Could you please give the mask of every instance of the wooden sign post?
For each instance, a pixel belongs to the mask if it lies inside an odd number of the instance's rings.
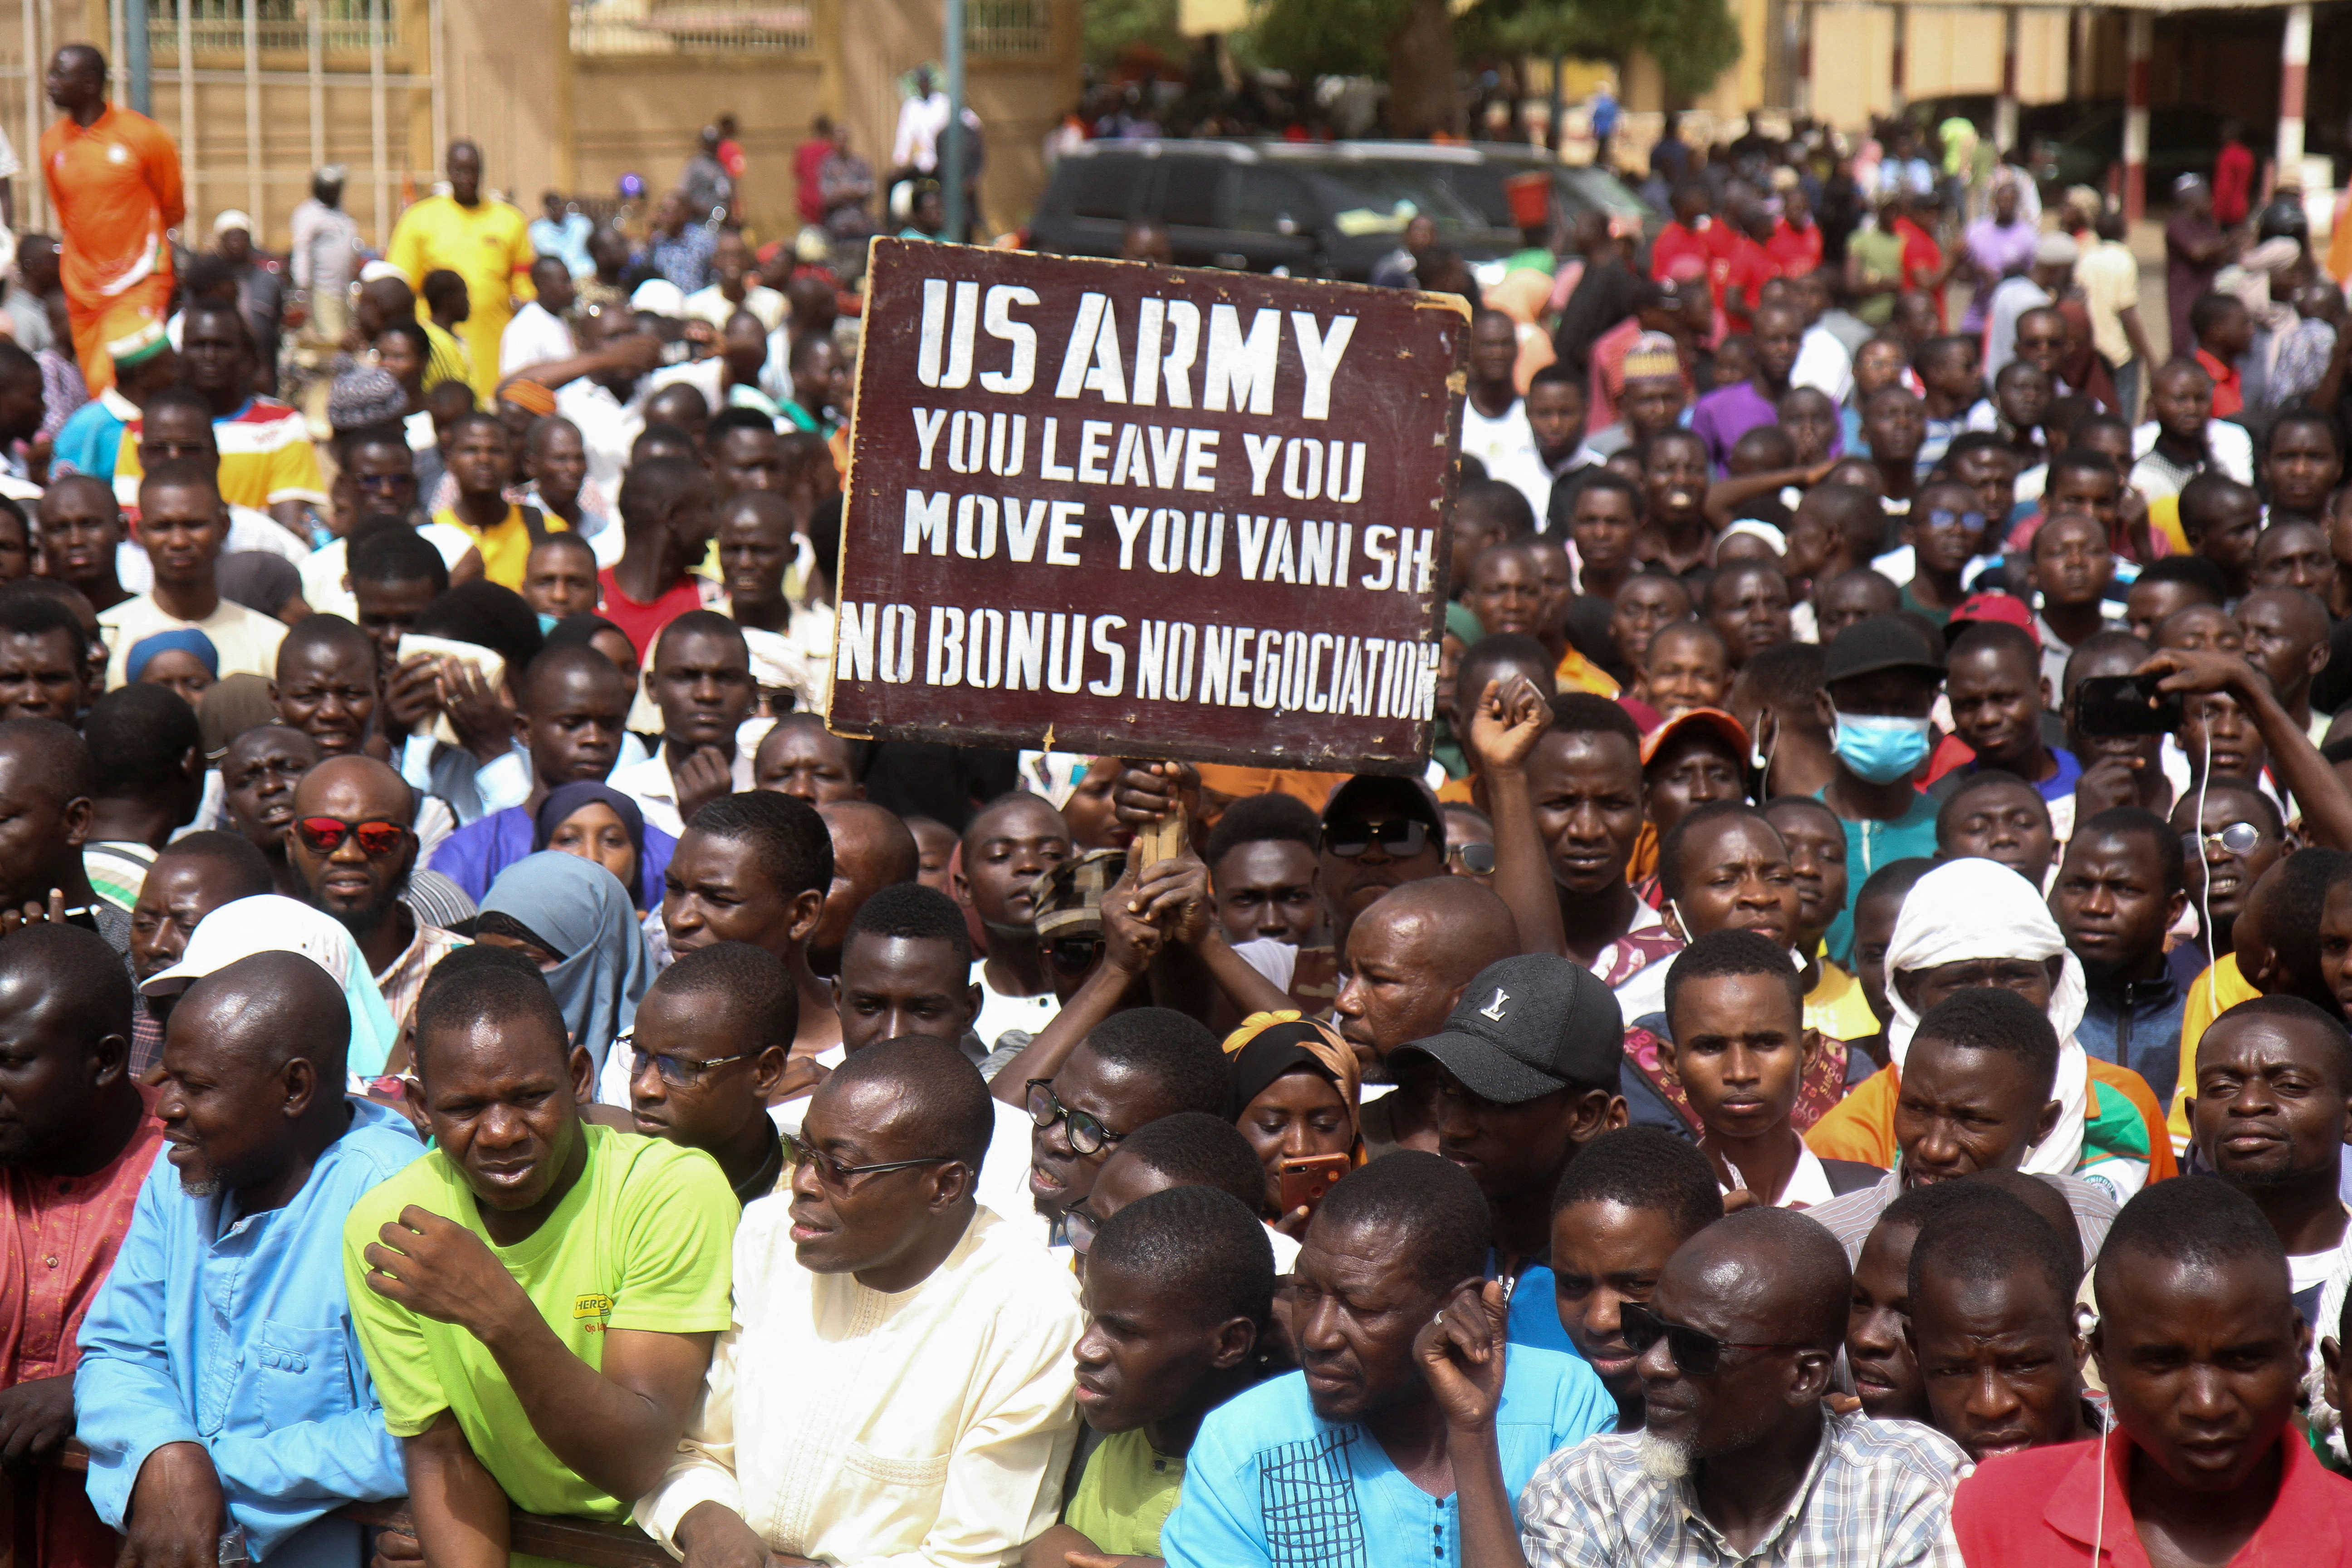
[[[1420,773],[1430,752],[1468,321],[1458,297],[881,238],[873,242],[838,574],[839,623],[828,724],[843,734],[1350,772]]]

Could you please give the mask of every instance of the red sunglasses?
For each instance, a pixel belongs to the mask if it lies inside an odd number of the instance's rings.
[[[304,816],[294,821],[293,827],[307,852],[324,857],[335,853],[349,837],[355,837],[361,852],[369,859],[380,859],[396,853],[404,842],[408,828],[389,819],[352,823],[330,816]]]

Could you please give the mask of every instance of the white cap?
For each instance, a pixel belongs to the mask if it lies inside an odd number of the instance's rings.
[[[647,311],[668,318],[681,318],[685,315],[686,296],[678,286],[664,278],[652,278],[641,282],[630,297],[630,306],[634,310]]]
[[[178,994],[194,982],[245,958],[267,952],[297,952],[317,963],[340,990],[347,984],[356,951],[346,929],[326,914],[300,901],[277,894],[249,896],[221,906],[205,917],[189,935],[180,962],[143,982],[139,988],[146,994]]]
[[[407,282],[407,274],[400,268],[383,260],[378,259],[364,263],[360,275],[360,280],[364,283],[390,278]]]
[[[233,229],[242,229],[251,235],[254,227],[252,220],[247,213],[237,209],[228,209],[223,211],[215,216],[212,226],[212,233],[216,237]]]

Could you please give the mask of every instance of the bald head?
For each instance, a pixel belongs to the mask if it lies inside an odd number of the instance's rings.
[[[294,809],[297,816],[310,815],[332,816],[347,821],[390,820],[404,826],[414,825],[415,791],[393,768],[371,757],[358,755],[328,759],[305,775],[296,789]]]
[[[1375,921],[1391,937],[1410,943],[1420,963],[1447,987],[1459,990],[1487,965],[1518,952],[1519,937],[1509,908],[1491,889],[1466,878],[1445,876],[1408,882],[1386,893],[1365,910],[1350,934],[1350,953]]]
[[[917,880],[919,870],[919,849],[910,830],[896,814],[874,803],[852,799],[820,804],[816,809],[824,819],[833,844],[836,879],[853,878],[879,887]]]
[[[1753,1331],[1754,1342],[1797,1345],[1834,1352],[1844,1342],[1853,1279],[1843,1249],[1827,1228],[1796,1210],[1752,1207],[1735,1213],[1698,1232],[1675,1253],[1664,1273],[1675,1278],[1680,1300],[1705,1299]]]
[[[272,951],[244,958],[194,982],[173,1007],[168,1026],[172,1046],[201,1056],[225,1051],[247,1068],[273,1073],[298,1058],[311,1063],[320,1084],[340,1087],[345,1079],[352,1018],[342,990],[316,962],[298,952]]]

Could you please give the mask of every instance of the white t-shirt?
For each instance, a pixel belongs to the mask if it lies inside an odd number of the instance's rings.
[[[1477,458],[1494,478],[1493,468],[1505,455],[1524,448],[1531,452],[1536,448],[1531,427],[1527,417],[1523,399],[1516,399],[1501,416],[1487,417],[1466,398],[1464,406],[1460,452]]]
[[[287,632],[285,624],[223,597],[212,614],[201,621],[186,621],[167,614],[149,594],[131,598],[98,614],[110,650],[106,688],[110,691],[125,683],[125,666],[130,649],[142,640],[163,631],[192,627],[205,634],[217,651],[220,677],[247,672],[274,679],[276,651]]]
[[[783,294],[761,284],[746,289],[744,300],[740,305],[727,299],[717,282],[685,297],[685,318],[700,321],[722,329],[737,310],[745,309],[761,321],[766,331],[772,333],[781,328],[789,313],[789,305]]]
[[[299,563],[306,601],[315,612],[336,615],[356,621],[356,601],[347,581],[349,541],[337,539],[310,553]],[[430,521],[417,528],[418,533],[433,544],[446,566],[452,570],[475,545],[473,539],[458,527]]]
[[[971,983],[983,987],[983,1005],[971,1027],[989,1050],[994,1050],[1001,1036],[1007,1030],[1020,1029],[1034,1037],[1059,1013],[1061,1002],[1050,988],[1042,995],[1025,997],[1004,994],[987,983],[985,959],[975,958],[971,970]]]
[[[573,335],[568,324],[534,300],[524,304],[511,318],[500,334],[499,374],[506,376],[529,366],[573,357],[575,351]]]

